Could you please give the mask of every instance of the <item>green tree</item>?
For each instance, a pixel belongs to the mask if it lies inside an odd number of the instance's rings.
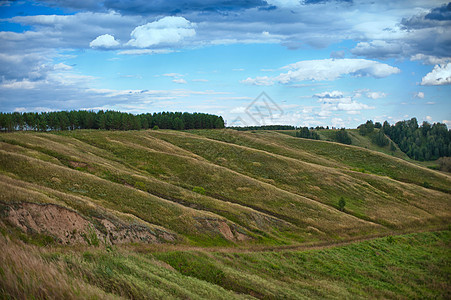
[[[338,202],[338,207],[340,211],[344,211],[346,203],[345,199],[342,197],[341,196]]]

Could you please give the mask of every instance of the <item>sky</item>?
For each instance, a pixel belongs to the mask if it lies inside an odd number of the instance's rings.
[[[113,110],[135,113],[170,111],[211,113],[223,116],[229,126],[282,124],[300,126],[328,126],[354,128],[367,120],[395,122],[416,117],[418,121],[441,122],[451,127],[451,2],[428,0],[386,1],[328,0],[170,0],[68,0],[12,1],[0,0],[0,112],[15,112],[77,110]]]

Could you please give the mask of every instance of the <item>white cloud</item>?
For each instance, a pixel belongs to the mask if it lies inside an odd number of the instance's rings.
[[[429,122],[433,121],[432,120],[432,117],[430,116],[426,116],[426,120]]]
[[[97,38],[90,42],[90,44],[89,44],[91,48],[113,48],[119,46],[120,43],[119,42],[115,40],[114,36],[113,36],[109,34],[105,34],[97,37]]]
[[[11,80],[13,81],[5,81],[1,84],[0,85],[1,88],[12,89],[25,89],[23,90],[30,89],[34,89],[38,84],[38,82],[34,81],[30,81],[26,79],[25,79],[21,81]]]
[[[164,73],[166,74],[162,74],[162,76],[171,77],[175,78],[184,77],[184,75],[179,73]]]
[[[449,130],[450,127],[451,129],[451,120],[442,120],[442,123],[446,124]]]
[[[54,70],[61,71],[67,71],[72,69],[72,66],[69,66],[63,63],[58,63],[53,66],[54,68]]]
[[[416,93],[415,93],[414,97],[417,98],[424,99],[425,95],[423,92],[418,92]]]
[[[287,84],[306,80],[319,81],[333,81],[345,75],[350,75],[356,77],[360,77],[369,76],[377,78],[381,78],[400,73],[400,69],[386,64],[375,61],[362,59],[325,59],[321,60],[314,60],[302,61],[285,66],[280,69],[289,70],[286,72],[274,77],[268,77],[268,76],[252,78],[248,78],[240,82],[247,84],[260,85],[272,85],[277,82],[283,84]]]
[[[333,91],[331,92],[324,92],[315,94],[314,97],[321,98],[339,98],[343,97],[343,93],[340,91]]]
[[[375,100],[377,99],[386,97],[386,94],[382,92],[369,92],[365,95],[369,98]]]
[[[167,49],[133,49],[129,50],[120,51],[116,54],[121,55],[146,55],[161,54],[165,54],[174,52],[173,50]]]
[[[193,79],[190,81],[197,82],[207,82],[210,80],[204,79]]]
[[[141,48],[145,48],[160,45],[173,45],[178,43],[185,38],[192,37],[196,34],[194,27],[196,25],[182,17],[167,16],[161,19],[160,20],[136,27],[131,33],[131,38],[126,45]]]
[[[179,84],[187,84],[187,81],[185,79],[181,78],[175,78],[177,79],[173,79],[172,82]]]
[[[246,107],[237,107],[233,108],[230,112],[231,113],[245,113]]]
[[[321,104],[320,111],[317,116],[324,117],[332,116],[332,112],[338,112],[343,111],[351,115],[360,114],[361,110],[366,110],[376,108],[366,104],[355,101],[352,97],[344,97],[342,92],[338,91],[331,92],[325,92],[313,95],[319,98],[318,102],[322,103]]]
[[[240,82],[245,84],[261,86],[269,86],[274,84],[274,79],[267,76],[264,76],[260,77],[252,78],[248,77],[248,78],[241,81]]]
[[[425,103],[428,105],[433,105],[436,103],[431,101],[429,102]]]
[[[332,126],[335,127],[340,128],[345,126],[344,121],[343,119],[339,118],[332,118]]]
[[[451,84],[451,63],[447,63],[446,65],[436,65],[432,71],[422,78],[421,85],[446,85]]]

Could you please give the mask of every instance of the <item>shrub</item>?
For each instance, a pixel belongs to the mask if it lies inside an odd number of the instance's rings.
[[[340,211],[344,211],[344,210],[346,203],[345,199],[342,196],[339,200],[338,205],[338,207]]]
[[[145,183],[140,181],[136,181],[134,184],[134,187],[141,190],[146,190],[146,186]]]
[[[202,187],[195,186],[192,190],[192,191],[200,194],[205,195],[206,192],[204,188]]]

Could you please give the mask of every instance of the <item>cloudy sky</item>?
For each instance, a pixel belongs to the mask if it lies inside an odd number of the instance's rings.
[[[0,0],[0,112],[43,111],[82,109],[110,109],[135,113],[167,111],[207,112],[222,115],[230,125],[281,124],[316,126],[354,127],[368,119],[393,122],[415,116],[420,121],[451,123],[451,3],[431,0],[368,1],[354,0],[331,1],[323,0],[182,0],[68,0],[12,1]]]

